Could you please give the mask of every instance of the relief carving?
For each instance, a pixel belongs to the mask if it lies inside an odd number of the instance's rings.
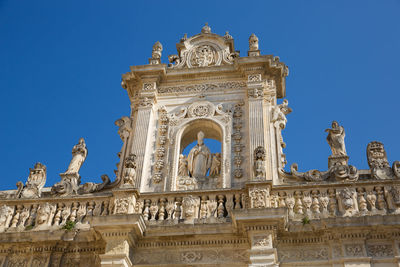
[[[37,162],[32,170],[30,167],[30,171],[29,176],[25,185],[24,187],[21,181],[16,184],[19,185],[18,194],[17,192],[17,197],[22,198],[40,198],[41,196],[41,191],[46,181],[46,166],[38,162],[38,164]]]
[[[269,207],[269,190],[265,188],[266,189],[256,188],[253,188],[249,189],[250,204],[250,208],[265,208]]]

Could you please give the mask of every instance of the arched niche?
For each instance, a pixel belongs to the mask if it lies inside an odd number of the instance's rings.
[[[226,164],[226,162],[230,162],[230,138],[227,138],[227,132],[226,125],[217,118],[215,117],[209,117],[205,118],[194,118],[188,119],[179,126],[173,137],[175,146],[173,160],[174,163],[172,176],[171,187],[171,191],[184,190],[177,187],[177,183],[178,179],[179,157],[184,149],[190,144],[195,141],[197,141],[197,135],[201,130],[204,134],[204,138],[215,139],[221,143],[221,169],[220,176],[216,179],[218,179],[219,188],[226,188],[230,187],[230,164]]]
[[[221,127],[214,122],[210,120],[206,119],[198,119],[188,123],[182,133],[180,141],[180,148],[179,153],[181,154],[184,148],[186,148],[188,145],[197,140],[197,135],[200,130],[205,134],[205,138],[215,139],[222,143],[223,139],[223,133]],[[221,148],[221,154],[222,152],[222,146]]]

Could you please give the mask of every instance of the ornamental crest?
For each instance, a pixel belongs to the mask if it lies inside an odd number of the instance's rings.
[[[212,47],[209,45],[200,45],[192,49],[192,50],[190,54],[190,63],[192,66],[199,67],[205,67],[215,65],[216,59],[216,50]]]
[[[207,101],[198,101],[200,102],[193,103],[188,109],[188,116],[191,117],[206,117],[213,116],[215,113],[215,106],[211,103]]]

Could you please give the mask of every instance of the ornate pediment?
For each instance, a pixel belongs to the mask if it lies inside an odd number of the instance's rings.
[[[227,33],[223,36],[212,33],[210,28],[207,24],[203,28],[201,33],[189,38],[185,35],[177,45],[178,55],[170,55],[169,58],[171,68],[185,68],[207,67],[218,66],[226,64],[232,64],[235,57],[238,57],[238,52],[234,50],[233,38]]]

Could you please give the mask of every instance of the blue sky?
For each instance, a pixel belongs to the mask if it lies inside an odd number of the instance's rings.
[[[105,173],[112,177],[121,144],[114,121],[129,114],[129,98],[120,85],[121,74],[129,71],[129,66],[147,64],[153,43],[158,40],[164,45],[163,62],[167,64],[167,55],[176,53],[175,45],[185,32],[190,36],[199,33],[205,22],[209,23],[214,33],[223,34],[228,30],[235,40],[235,47],[246,57],[250,33],[254,33],[259,37],[261,54],[274,54],[289,66],[291,72],[287,78],[287,98],[293,111],[288,117],[288,124],[282,135],[287,145],[285,150],[289,164],[297,162],[301,171],[315,168],[325,171],[330,151],[324,130],[330,126],[332,120],[336,120],[346,128],[346,146],[351,164],[361,169],[368,168],[365,151],[368,142],[376,140],[384,142],[389,161],[400,160],[399,123],[400,0],[370,1],[152,1],[147,3],[136,1],[14,1],[0,0],[0,130],[0,164],[1,170],[0,189],[14,189],[18,180],[26,181],[30,168],[38,161],[48,166],[47,187],[60,180],[58,174],[65,171],[71,158],[71,149],[81,136],[85,138],[88,148],[88,157],[81,170],[82,182],[93,181],[100,182],[100,175]]]

